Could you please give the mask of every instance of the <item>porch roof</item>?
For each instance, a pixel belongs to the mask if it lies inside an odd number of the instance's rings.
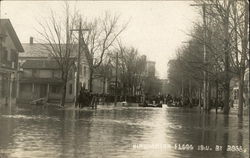
[[[50,78],[22,78],[24,79],[20,79],[20,83],[36,83],[51,84],[60,84],[64,82],[60,79]]]

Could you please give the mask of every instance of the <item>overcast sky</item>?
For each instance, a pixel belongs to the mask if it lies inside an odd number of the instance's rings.
[[[128,27],[122,35],[122,41],[128,46],[133,46],[139,50],[139,53],[147,55],[148,59],[156,62],[156,69],[160,78],[166,78],[167,74],[167,62],[171,59],[175,57],[175,52],[180,45],[183,45],[182,41],[187,41],[189,37],[187,34],[192,28],[193,24],[199,17],[197,9],[190,6],[193,1],[186,1],[181,1],[77,1],[79,2],[69,1],[73,4],[76,5],[83,15],[89,19],[103,15],[105,11],[109,11],[115,14],[119,14],[121,23],[130,21]],[[50,16],[50,8],[56,12],[62,12],[63,1],[1,1],[1,18],[9,18],[11,21],[21,42],[25,43],[29,42],[29,37],[33,35],[34,39],[37,35],[35,28],[39,27],[37,20]]]

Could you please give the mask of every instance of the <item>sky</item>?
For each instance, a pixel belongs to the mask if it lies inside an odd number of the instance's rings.
[[[173,59],[178,48],[186,41],[190,38],[187,34],[191,31],[195,21],[199,19],[198,11],[197,8],[191,7],[192,1],[179,0],[165,1],[76,1],[71,0],[70,3],[72,7],[75,6],[81,13],[83,15],[89,19],[101,16],[107,11],[113,14],[120,15],[120,22],[121,24],[129,22],[127,27],[120,37],[125,45],[129,47],[132,46],[138,49],[138,52],[142,55],[146,55],[148,60],[155,61],[157,74],[161,78],[167,78],[167,64],[169,60]],[[50,16],[50,10],[52,10],[56,13],[62,13],[63,7],[63,1],[39,1],[31,0],[27,1],[23,0],[24,1],[1,1],[1,18],[9,18],[22,44],[23,43],[28,43],[31,36],[36,38],[37,34],[36,30],[39,26],[38,21],[39,21]]]

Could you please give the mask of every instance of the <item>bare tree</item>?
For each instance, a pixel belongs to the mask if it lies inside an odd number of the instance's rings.
[[[224,55],[224,72],[225,76],[224,81],[224,97],[224,114],[228,114],[229,112],[229,108],[230,88],[230,74],[229,76],[230,68],[230,54],[232,50],[231,43],[231,38],[232,30],[230,27],[230,15],[233,2],[233,0],[200,0],[197,2],[201,2],[205,4],[208,4],[209,7],[206,8],[206,15],[211,18],[215,19],[218,24],[219,28],[223,33],[223,37],[222,41],[223,49],[222,51]]]
[[[86,51],[88,52],[90,64],[90,73],[89,90],[92,91],[92,84],[94,71],[100,66],[103,61],[105,54],[110,51],[115,41],[126,28],[127,24],[122,26],[119,26],[119,16],[113,15],[109,14],[111,13],[106,12],[104,17],[102,18],[95,19],[94,21],[89,23],[86,27],[90,29],[91,31],[84,39],[85,45],[88,47],[85,47]]]
[[[65,15],[62,19],[56,16],[55,17],[55,12],[51,11],[51,15],[49,19],[44,21],[40,22],[41,29],[37,31],[41,37],[41,48],[46,51],[50,53],[49,54],[57,63],[61,71],[61,78],[63,82],[63,90],[61,98],[61,106],[64,106],[65,102],[66,94],[67,83],[71,73],[72,73],[74,65],[75,58],[74,49],[75,38],[70,30],[73,29],[77,21],[78,14],[75,11],[73,15],[70,12],[70,8],[68,3],[65,3]]]
[[[231,27],[233,28],[233,32],[231,41],[232,41],[233,50],[230,55],[232,66],[239,79],[239,95],[238,93],[239,101],[239,105],[238,116],[243,116],[243,103],[244,99],[243,95],[244,89],[244,77],[246,68],[249,66],[247,62],[249,60],[249,56],[248,51],[249,53],[249,46],[248,48],[249,42],[248,38],[249,32],[248,28],[249,28],[248,22],[249,24],[249,5],[247,1],[234,1],[232,9],[231,21]]]
[[[208,11],[208,15],[212,18],[217,19],[217,21],[221,26],[224,36],[224,49],[223,51],[225,55],[224,62],[226,79],[225,77],[225,106],[224,112],[228,114],[229,108],[229,98],[230,94],[229,83],[230,80],[229,73],[230,72],[236,73],[239,79],[239,110],[238,115],[242,117],[243,109],[243,100],[244,78],[245,70],[246,70],[249,58],[248,53],[248,43],[249,45],[248,36],[249,32],[248,27],[249,9],[249,5],[248,1],[244,0],[240,1],[230,0],[224,1],[214,0],[210,0],[207,2],[215,4]]]
[[[119,78],[123,87],[123,91],[122,92],[124,95],[128,93],[129,94],[135,95],[136,89],[142,88],[142,83],[144,79],[145,81],[146,61],[146,57],[139,54],[138,50],[136,48],[132,47],[127,47],[121,44],[121,42],[118,42],[118,45],[116,51],[118,51],[119,57],[118,55],[119,61],[118,60],[119,66]],[[115,61],[114,55],[113,57],[113,61]]]

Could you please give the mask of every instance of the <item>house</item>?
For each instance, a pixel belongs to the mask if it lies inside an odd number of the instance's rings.
[[[16,33],[9,19],[0,19],[0,105],[10,105],[15,104],[16,100],[17,89],[18,75],[17,76],[18,70],[18,59],[19,53],[23,52],[24,51],[22,46]]]
[[[231,94],[231,98],[233,101],[233,106],[234,108],[238,108],[239,100],[239,78],[237,77],[233,77],[230,81],[230,88]],[[245,71],[244,79],[244,83],[243,96],[244,100],[243,103],[245,108],[248,107],[249,107],[249,69],[248,67]]]
[[[20,74],[18,99],[25,102],[26,101],[37,100],[35,99],[45,98],[49,101],[55,101],[60,100],[63,86],[63,82],[61,78],[61,72],[59,67],[56,61],[54,60],[46,59],[48,60],[42,59],[40,59],[35,60],[27,60],[21,65],[22,71]],[[73,101],[74,99],[74,83],[75,85],[74,78],[74,70],[70,73],[69,78],[67,84],[66,100],[69,101]]]
[[[63,82],[61,78],[62,72],[55,58],[52,58],[50,53],[42,48],[41,44],[33,42],[32,36],[29,43],[23,43],[24,53],[20,56],[19,60],[20,68],[21,73],[19,74],[20,80],[18,94],[18,102],[27,102],[38,99],[42,98],[46,98],[50,102],[56,102],[60,101],[63,90]],[[69,73],[66,91],[66,102],[71,102],[75,101],[76,95],[76,73],[77,69],[76,68],[77,46],[73,48],[72,56],[69,58],[74,61],[74,65]],[[79,87],[83,86],[88,90],[89,72],[89,66],[86,56],[82,52],[80,67],[79,72]]]

